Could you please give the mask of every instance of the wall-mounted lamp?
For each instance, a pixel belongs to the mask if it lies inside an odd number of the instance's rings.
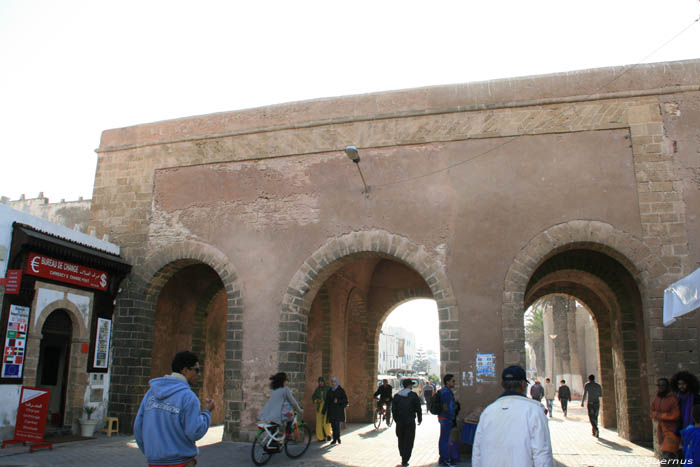
[[[369,198],[370,187],[366,183],[363,174],[359,165],[360,161],[360,156],[357,147],[353,145],[350,145],[345,148],[345,153],[348,158],[354,163],[355,163],[363,183],[365,196]]]

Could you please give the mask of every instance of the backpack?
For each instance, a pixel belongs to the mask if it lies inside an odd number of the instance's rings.
[[[442,407],[441,394],[442,390],[435,393],[432,397],[429,403],[429,410],[431,414],[435,415],[439,415],[442,411]]]

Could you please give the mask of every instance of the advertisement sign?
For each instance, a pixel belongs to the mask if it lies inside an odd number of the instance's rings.
[[[5,285],[5,294],[18,294],[20,291],[21,282],[22,274],[22,270],[7,270],[6,278],[0,279],[0,285]]]
[[[27,387],[23,386],[21,389],[20,401],[17,414],[14,438],[15,441],[26,441],[36,443],[42,443],[44,436],[50,397],[50,391],[46,389]]]
[[[106,272],[63,261],[43,255],[34,253],[30,253],[25,266],[25,273],[36,276],[103,291],[107,291],[108,275]]]
[[[109,349],[111,333],[111,320],[108,319],[98,318],[97,331],[95,346],[94,363],[94,368],[108,368],[109,358]]]
[[[482,382],[486,379],[495,377],[496,355],[493,353],[476,353],[476,368],[477,382]]]
[[[4,378],[21,378],[23,368],[27,337],[30,309],[29,307],[15,305],[11,305],[8,320],[3,355],[1,376]]]

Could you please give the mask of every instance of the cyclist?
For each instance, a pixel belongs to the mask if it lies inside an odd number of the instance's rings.
[[[300,419],[302,415],[302,411],[290,390],[286,385],[288,381],[286,373],[279,372],[269,378],[272,391],[269,399],[258,418],[261,421],[268,423],[273,423],[280,426],[285,422],[289,422],[290,416],[292,409],[298,413]],[[273,435],[277,432],[277,428],[274,428]]]
[[[382,406],[386,406],[385,415],[385,420],[388,420],[390,415],[391,409],[391,403],[393,399],[393,388],[389,384],[387,379],[383,379],[382,383],[374,394],[373,398],[377,399],[377,408],[380,412],[382,410]]]

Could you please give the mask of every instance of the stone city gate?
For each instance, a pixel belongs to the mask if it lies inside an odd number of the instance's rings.
[[[376,367],[376,334],[391,307],[411,296],[432,297],[438,302],[442,361],[459,379],[459,397],[465,410],[490,402],[499,392],[497,376],[476,373],[476,353],[495,354],[498,374],[505,365],[524,362],[523,310],[538,298],[556,293],[576,297],[590,309],[599,330],[600,379],[606,392],[603,422],[631,440],[651,438],[648,404],[656,376],[669,376],[681,367],[697,372],[698,316],[688,316],[667,329],[661,325],[662,289],[700,263],[700,195],[698,149],[700,142],[700,61],[688,61],[392,92],[303,102],[174,120],[105,131],[100,146],[91,217],[92,225],[118,243],[134,270],[117,303],[110,409],[129,427],[150,377],[166,370],[168,355],[177,348],[196,348],[204,357],[205,374],[215,373],[198,391],[217,399],[229,438],[245,438],[267,396],[267,377],[278,370],[289,371],[296,396],[308,406],[317,375],[337,374],[353,399],[349,417],[363,419]],[[357,145],[369,190],[365,190],[353,163],[342,152],[347,145]]]

